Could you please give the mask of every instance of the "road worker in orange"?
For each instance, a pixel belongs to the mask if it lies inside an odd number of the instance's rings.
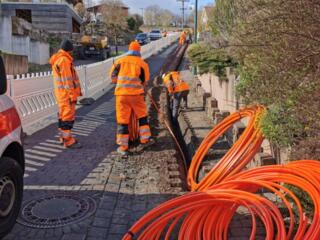
[[[128,127],[130,120],[131,114],[134,113],[139,121],[139,127],[140,145],[137,151],[141,151],[153,144],[155,142],[151,137],[151,133],[148,121],[147,106],[145,100],[145,88],[150,78],[149,67],[147,63],[142,59],[140,54],[141,46],[136,40],[129,45],[129,50],[127,55],[117,60],[113,66],[110,72],[112,83],[116,84],[115,90],[116,102],[116,117],[118,126],[117,133],[117,143],[120,147],[116,150],[122,155],[128,155],[129,143],[129,131]]]
[[[189,87],[188,83],[182,80],[182,79],[179,72],[177,71],[173,71],[167,73],[162,76],[164,84],[167,88],[169,93],[171,105],[173,123],[177,123],[177,117],[178,119],[180,105],[182,99],[184,102],[184,107],[187,108],[188,96],[190,88]]]
[[[58,125],[60,136],[60,140],[65,148],[75,148],[73,149],[81,148],[81,146],[78,142],[72,135],[71,130],[74,124],[75,118],[77,98],[82,95],[81,92],[80,82],[76,72],[73,65],[73,59],[71,55],[73,50],[73,45],[71,41],[66,39],[61,42],[60,49],[56,54],[54,54],[51,58],[49,62],[52,67],[54,83],[54,91],[55,95],[58,105],[58,115],[59,121]]]
[[[167,37],[168,33],[165,29],[162,34],[164,36],[162,37]]]
[[[185,32],[186,31],[183,31],[180,36],[179,41],[179,45],[184,45],[186,41],[187,36]]]

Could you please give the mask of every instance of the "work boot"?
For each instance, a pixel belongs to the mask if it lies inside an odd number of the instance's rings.
[[[62,145],[64,144],[64,140],[62,136],[63,134],[61,128],[59,128],[58,131],[58,136],[59,144]]]
[[[153,138],[149,138],[149,141],[145,143],[140,143],[140,144],[136,149],[137,152],[141,152],[145,150],[150,147],[156,143],[154,139]]]
[[[122,156],[128,156],[129,154],[130,153],[126,150],[122,149],[121,145],[119,148],[118,146],[117,153],[118,153]]]
[[[71,142],[65,141],[64,143],[64,147],[67,149],[81,149],[82,147],[82,146],[78,141],[74,139],[75,140]]]

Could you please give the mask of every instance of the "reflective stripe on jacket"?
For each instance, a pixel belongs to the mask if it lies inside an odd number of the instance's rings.
[[[144,94],[144,87],[147,82],[150,78],[149,68],[147,63],[139,56],[127,55],[117,60],[113,66],[110,73],[111,78],[112,82],[116,84],[115,95],[139,95]]]
[[[167,88],[169,93],[175,93],[189,90],[189,85],[181,79],[179,72],[178,72],[174,71],[176,72],[171,72],[167,74],[166,75],[164,78],[164,83]]]
[[[61,49],[57,53],[52,56],[49,62],[52,67],[54,83],[54,88],[56,97],[58,102],[65,101],[76,101],[79,96],[81,96],[81,90],[80,81],[76,72],[73,66],[73,59],[69,53]]]

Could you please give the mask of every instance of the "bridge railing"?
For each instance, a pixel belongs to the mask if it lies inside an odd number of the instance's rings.
[[[23,126],[26,127],[52,115],[57,114],[57,105],[53,90],[53,84],[52,71],[46,72],[18,75],[14,77],[12,76],[8,76],[8,93],[14,101],[21,117]],[[76,70],[80,79],[84,98],[92,98],[97,99],[112,88],[111,82],[108,76],[113,63],[115,59],[111,58],[104,61],[92,64],[76,67]],[[179,35],[175,34],[150,43],[142,47],[141,53],[143,58],[146,59],[172,44],[177,40],[178,36]]]

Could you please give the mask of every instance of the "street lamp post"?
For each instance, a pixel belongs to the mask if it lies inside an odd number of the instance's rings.
[[[144,8],[140,8],[141,12],[142,10],[142,15],[143,21],[144,23]]]
[[[184,28],[185,24],[185,12],[186,8],[185,7],[185,2],[189,2],[189,0],[177,0],[178,2],[182,2],[182,9],[181,7],[182,13],[182,30]]]
[[[198,0],[195,0],[195,13],[194,17],[195,15],[194,24],[194,43],[197,43],[198,41],[198,36],[197,38],[198,32]]]
[[[194,24],[194,43],[197,43],[198,41],[198,35],[197,37],[198,33],[198,0],[195,0],[195,12],[194,17],[195,15]],[[193,66],[193,74],[196,75],[197,75],[197,67],[195,66]]]

